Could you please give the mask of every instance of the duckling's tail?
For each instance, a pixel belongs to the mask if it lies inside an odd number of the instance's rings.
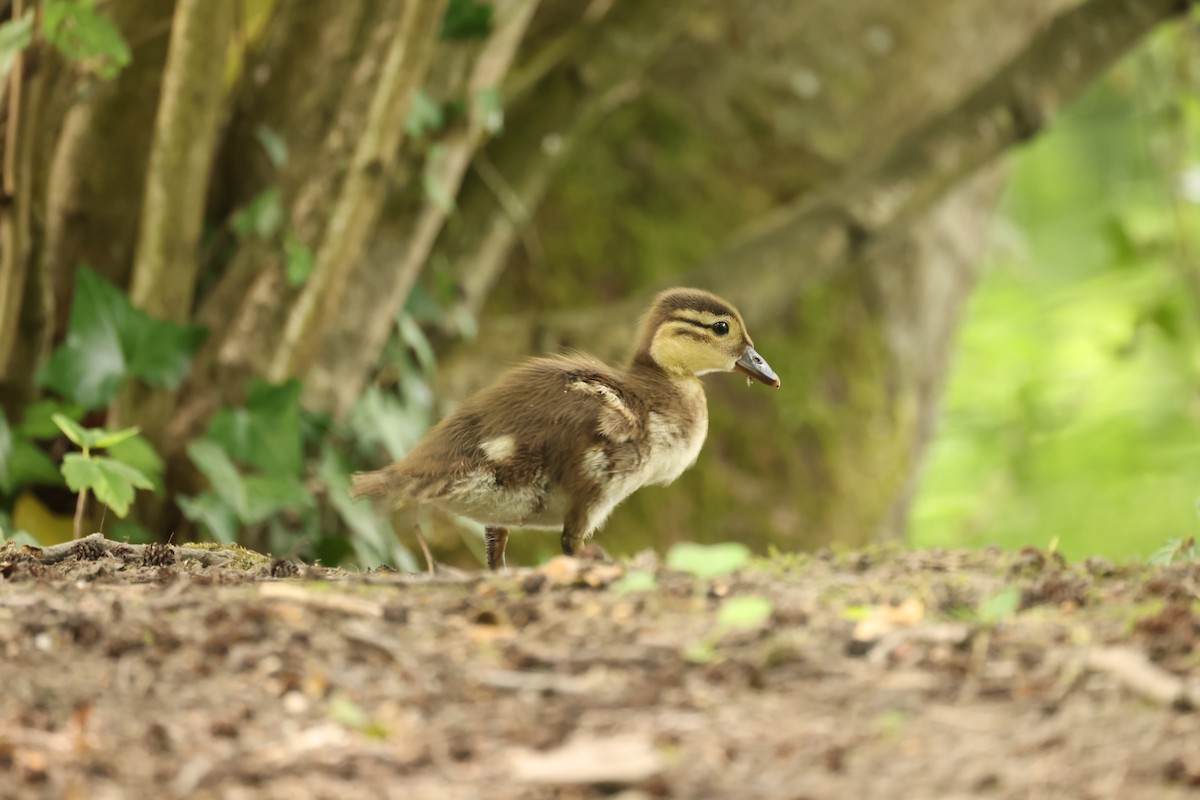
[[[409,477],[389,468],[379,470],[354,473],[352,479],[351,497],[356,498],[365,496],[402,495],[406,494],[407,485],[410,481]]]

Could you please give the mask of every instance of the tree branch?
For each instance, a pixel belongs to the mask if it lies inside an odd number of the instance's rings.
[[[288,316],[283,337],[266,373],[275,382],[306,373],[320,340],[334,320],[341,303],[351,271],[362,257],[380,213],[389,174],[403,136],[412,96],[426,74],[437,40],[437,28],[445,10],[446,0],[408,0],[398,35],[388,50],[364,130],[358,142],[353,159],[318,250],[312,274]]]
[[[336,317],[318,351],[317,360],[305,381],[305,398],[308,405],[344,413],[357,398],[368,371],[383,346],[451,209],[443,203],[427,197],[413,223],[399,266],[389,259],[367,257],[357,263],[345,297],[345,306],[363,310],[364,315]],[[490,131],[489,115],[497,112],[485,102],[485,92],[496,90],[507,71],[539,0],[504,0],[495,5],[494,30],[475,61],[465,88],[470,110],[467,129],[455,132],[428,156],[425,179],[449,197],[456,195],[470,161]]]
[[[17,190],[18,151],[22,142],[21,131],[21,99],[24,76],[25,52],[18,52],[14,58],[9,78],[2,163],[3,167],[0,189],[6,206],[0,209],[0,312],[0,377],[5,376],[15,340],[28,265],[26,260],[28,225],[28,202],[18,204]],[[17,21],[23,14],[23,0],[13,0],[12,19]]]
[[[237,0],[180,0],[174,17],[149,158],[130,293],[132,302],[154,317],[182,322],[190,319],[198,270],[198,246],[205,213],[205,204],[225,94],[223,84],[227,55],[234,29]],[[132,384],[124,393],[118,406],[120,418],[137,423],[152,442],[158,443],[173,407],[173,393]]]
[[[791,307],[801,292],[849,265],[870,239],[885,238],[928,210],[947,190],[1002,153],[1033,136],[1060,109],[1155,26],[1184,13],[1191,3],[1178,0],[1090,0],[1059,15],[1004,67],[955,106],[913,130],[881,160],[847,176],[821,191],[771,215],[682,279],[729,295],[749,319],[772,320]],[[623,326],[613,324],[614,317],[632,321],[646,300],[642,296],[603,310],[562,312],[540,318],[491,319],[484,324],[486,348],[473,348],[479,354],[456,353],[442,375],[461,392],[489,373],[482,365],[502,363],[532,350],[554,349],[576,341],[594,343],[597,355],[610,358],[621,353]]]

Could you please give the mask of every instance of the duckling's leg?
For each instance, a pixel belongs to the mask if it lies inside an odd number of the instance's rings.
[[[571,556],[577,556],[583,546],[586,536],[585,522],[586,518],[586,510],[576,508],[568,513],[565,520],[561,540],[561,544],[564,555]]]
[[[489,570],[495,570],[502,565],[506,567],[505,550],[509,535],[508,529],[503,527],[485,527],[485,540],[487,563]]]

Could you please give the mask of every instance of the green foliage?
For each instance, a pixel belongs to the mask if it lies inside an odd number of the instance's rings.
[[[239,238],[257,237],[265,241],[271,240],[282,228],[286,219],[281,189],[275,187],[271,187],[262,191],[249,201],[246,206],[234,214],[230,222],[232,229]]]
[[[1007,587],[984,601],[979,605],[976,614],[978,621],[985,626],[994,627],[1012,618],[1018,611],[1020,607],[1022,596],[1021,590],[1016,587]]]
[[[996,243],[981,284],[967,311],[938,434],[927,459],[924,482],[911,519],[912,542],[918,547],[999,544],[1014,548],[1059,539],[1065,556],[1147,557],[1156,544],[1191,525],[1191,508],[1200,491],[1200,439],[1196,435],[1195,397],[1200,389],[1200,297],[1192,291],[1200,276],[1193,254],[1200,251],[1200,193],[1189,192],[1200,162],[1200,99],[1174,64],[1188,59],[1187,42],[1168,30],[1149,48],[1127,62],[1068,109],[1047,132],[1016,157],[994,236]]]
[[[300,384],[294,381],[278,386],[259,381],[250,386],[245,408],[220,410],[213,418],[203,439],[189,443],[186,449],[192,461],[209,482],[210,490],[194,498],[179,498],[180,508],[188,518],[201,524],[221,542],[236,543],[240,528],[262,523],[282,512],[305,513],[314,509],[313,500],[303,482],[303,435],[300,417]]]
[[[730,598],[723,604],[717,618],[717,623],[721,628],[730,629],[752,629],[761,627],[768,622],[774,609],[771,601],[766,598],[758,596],[740,596]]]
[[[135,489],[153,489],[154,485],[150,478],[137,468],[114,458],[95,455],[94,450],[110,448],[132,440],[139,433],[137,428],[109,431],[102,428],[85,428],[69,417],[57,413],[52,415],[53,421],[68,439],[81,448],[82,453],[69,453],[64,456],[61,471],[69,489],[82,495],[90,491],[119,517],[126,517],[134,497]]]
[[[288,146],[281,136],[273,129],[265,125],[259,125],[255,131],[255,138],[263,148],[272,166],[278,169],[286,165],[289,155]]]
[[[442,108],[424,89],[418,89],[414,94],[406,122],[406,132],[409,137],[416,139],[439,130],[445,122],[445,116]]]
[[[12,19],[0,25],[0,81],[5,81],[10,73],[16,57],[32,40],[34,14],[31,8],[21,17],[17,19]]]
[[[1195,537],[1177,537],[1169,540],[1149,557],[1149,563],[1160,566],[1167,566],[1178,563],[1189,564],[1200,562],[1200,548],[1197,548]]]
[[[496,135],[503,131],[504,123],[503,93],[497,88],[487,88],[479,91],[476,95],[477,108],[483,119],[483,127],[490,135]]]
[[[182,325],[154,319],[132,305],[124,294],[90,269],[84,268],[78,274],[66,341],[58,348],[42,370],[39,380],[42,385],[87,409],[101,408],[110,404],[126,380],[136,377],[153,386],[174,388],[178,386],[186,375],[193,355],[205,335],[203,328],[195,325]]]
[[[94,0],[45,0],[42,7],[43,23],[42,32],[46,39],[69,60],[78,63],[106,80],[114,78],[131,61],[131,53],[120,32],[110,19],[96,10]]]
[[[610,589],[614,594],[621,595],[654,591],[658,585],[655,575],[651,572],[643,570],[634,570],[626,573],[621,579],[614,583]]]
[[[315,262],[313,253],[293,232],[289,231],[285,234],[283,245],[285,269],[285,273],[289,284],[294,287],[304,284],[311,273]]]
[[[35,483],[56,484],[60,482],[59,473],[53,462],[34,443],[33,439],[46,437],[33,437],[26,431],[24,424],[15,428],[10,425],[4,414],[0,411],[0,494],[13,495],[19,486]]]
[[[674,545],[668,553],[665,565],[670,569],[688,573],[701,580],[706,580],[734,572],[749,563],[751,556],[750,549],[741,543],[731,542],[709,545],[702,545],[689,542],[681,542]]]
[[[133,500],[135,488],[154,489],[149,478],[134,468],[110,458],[70,453],[63,458],[62,473],[69,488],[76,492],[92,491],[98,500],[110,508],[120,517],[126,517]]]
[[[460,39],[483,38],[490,35],[494,8],[490,4],[473,0],[450,0],[445,13],[440,33],[441,39]]]

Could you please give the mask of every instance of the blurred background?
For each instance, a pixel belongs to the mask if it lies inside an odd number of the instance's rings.
[[[1200,56],[1195,15],[1176,0],[774,0],[649,3],[632,0],[7,0],[0,2],[3,174],[0,240],[0,532],[44,545],[70,538],[75,526],[137,541],[206,538],[330,564],[415,568],[412,514],[348,500],[349,474],[400,458],[448,407],[525,355],[574,347],[620,361],[648,296],[665,285],[699,285],[735,301],[785,388],[771,393],[728,376],[709,377],[711,433],[698,465],[671,487],[642,490],[614,513],[601,538],[614,555],[681,541],[741,540],[763,553],[904,539],[917,546],[1055,546],[1069,557],[1143,558],[1196,532],[1200,476],[1200,238]],[[439,561],[478,565],[480,533],[451,519],[423,519]],[[509,552],[521,564],[557,553],[557,535],[515,535]]]

